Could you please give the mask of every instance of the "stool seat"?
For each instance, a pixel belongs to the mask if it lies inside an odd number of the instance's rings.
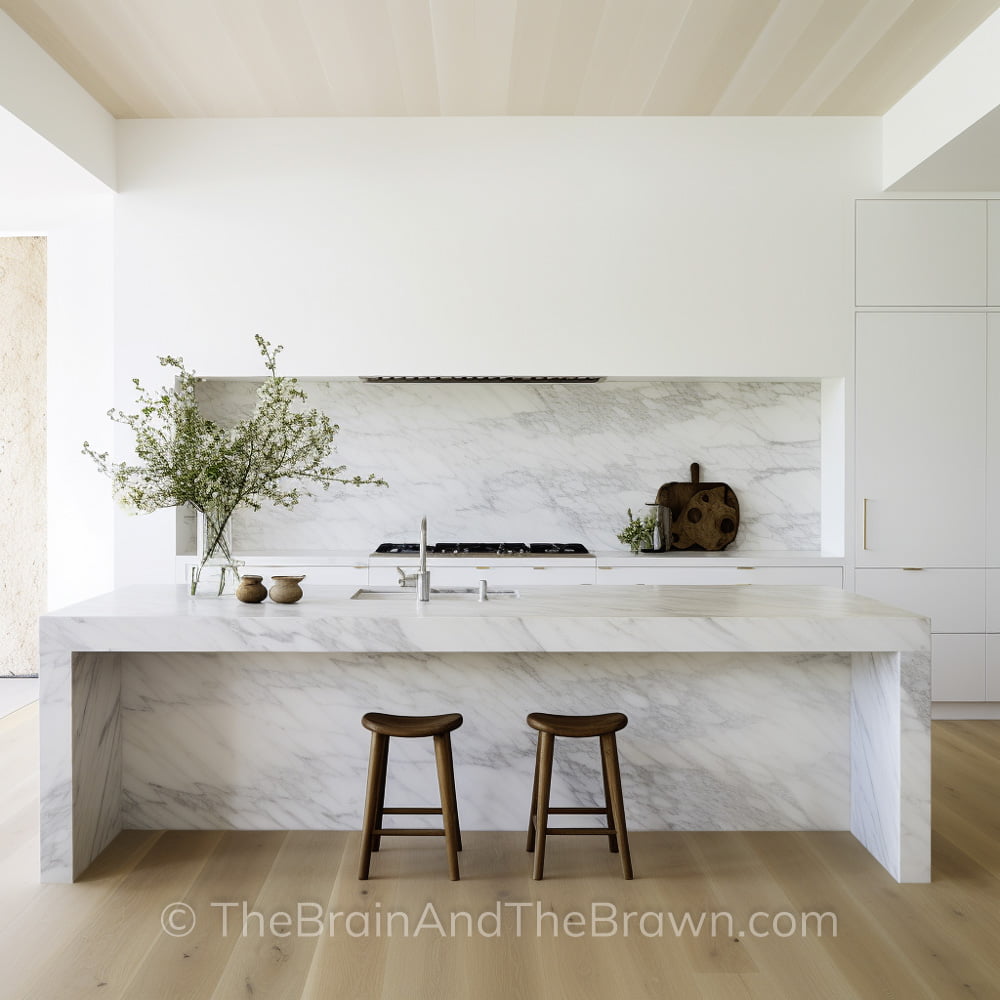
[[[366,713],[362,719],[362,725],[372,732],[391,737],[414,738],[442,735],[453,731],[463,724],[462,714],[454,713],[430,716],[407,716],[378,713]]]
[[[627,726],[629,720],[625,714],[617,712],[586,716],[574,716],[540,713],[532,713],[527,716],[527,724],[535,730],[561,737],[578,738],[596,737],[619,731]]]

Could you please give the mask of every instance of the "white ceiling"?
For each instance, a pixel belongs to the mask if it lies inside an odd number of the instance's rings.
[[[482,115],[881,115],[1000,5],[1000,0],[0,0],[2,8],[116,118],[204,117]]]

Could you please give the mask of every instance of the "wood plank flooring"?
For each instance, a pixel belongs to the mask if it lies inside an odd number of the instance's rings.
[[[38,724],[36,704],[0,721],[0,1000],[132,1000],[381,998],[385,1000],[528,998],[676,998],[680,1000],[947,1000],[999,1000],[1000,990],[1000,722],[934,722],[933,884],[898,886],[847,833],[634,833],[635,881],[622,881],[618,861],[597,838],[555,838],[547,852],[545,882],[534,883],[522,833],[463,833],[462,882],[451,883],[441,842],[430,838],[386,840],[367,883],[356,880],[357,832],[123,832],[75,886],[37,883]],[[162,927],[162,911],[177,902],[172,927],[185,930],[192,913],[197,923],[188,934],[173,936]]]

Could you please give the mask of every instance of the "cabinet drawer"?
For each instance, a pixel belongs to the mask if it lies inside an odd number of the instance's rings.
[[[988,634],[986,638],[986,701],[1000,701],[1000,634]]]
[[[986,632],[1000,633],[1000,569],[986,569],[986,607],[985,611],[986,621]]]
[[[368,566],[342,566],[260,565],[248,561],[243,569],[243,573],[259,574],[264,577],[263,583],[270,588],[272,575],[305,575],[304,588],[313,585],[344,585],[363,586],[368,585]]]
[[[932,701],[980,702],[986,700],[986,635],[932,635],[931,645],[932,655]]]
[[[680,567],[658,566],[598,567],[597,582],[603,585],[647,584],[652,585],[711,585],[756,584],[802,586],[819,585],[841,588],[843,584],[843,569],[838,566],[816,567],[757,567],[748,565],[723,567]]]
[[[929,617],[933,633],[968,633],[983,632],[986,628],[985,571],[977,569],[941,569],[930,568],[918,570],[888,569],[857,569],[855,579],[855,592],[894,606]]]
[[[856,291],[858,306],[973,306],[985,304],[987,295],[987,202],[980,200],[898,200],[859,201],[857,207]]]
[[[528,586],[594,584],[594,567],[592,562],[582,566],[507,565],[471,564],[429,567],[432,586],[476,586],[480,580],[487,579],[489,586]],[[399,577],[396,567],[373,566],[370,571],[370,585],[375,586],[392,586],[398,583]],[[407,573],[415,573],[418,564],[408,562],[400,564]]]

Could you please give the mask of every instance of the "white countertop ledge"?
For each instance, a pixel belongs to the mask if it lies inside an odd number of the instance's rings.
[[[183,586],[153,585],[123,588],[44,615],[40,620],[43,647],[76,651],[495,652],[810,651],[867,652],[918,650],[927,647],[928,619],[836,588],[748,585],[718,586],[518,586],[519,597],[486,601],[434,597],[426,604],[408,600],[351,600],[356,586],[305,586],[305,597],[296,605],[242,604],[234,598],[190,598]]]

